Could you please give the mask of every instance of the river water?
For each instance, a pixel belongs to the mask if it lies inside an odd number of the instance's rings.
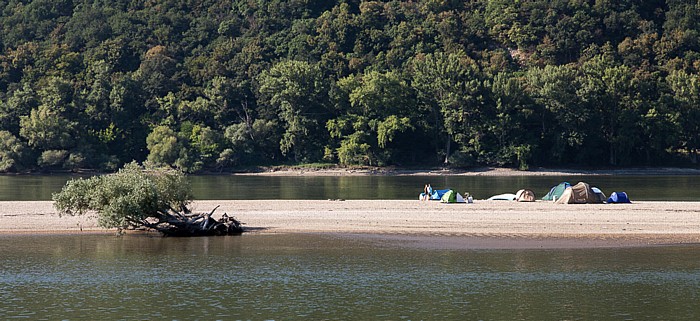
[[[0,319],[67,320],[507,320],[700,320],[700,245],[609,248],[490,249],[463,242],[464,246],[440,246],[441,242],[348,235],[276,235],[246,234],[237,237],[167,238],[138,235],[0,235]],[[479,198],[529,187],[540,196],[559,181],[586,181],[606,191],[627,191],[633,200],[700,200],[697,176],[483,177],[296,177],[193,176],[192,183],[197,199],[414,199],[425,183],[471,193]],[[0,194],[3,200],[47,200],[64,185],[69,176],[0,176]]]
[[[93,320],[495,320],[697,320],[700,316],[700,251],[697,246],[669,246],[596,249],[503,250],[448,249],[414,246],[406,242],[337,235],[245,235],[237,237],[191,238],[169,238],[138,236],[117,237],[108,235],[48,236],[0,236],[0,319]]]
[[[484,199],[496,194],[507,193],[515,193],[518,189],[525,188],[533,190],[538,197],[544,196],[551,187],[563,181],[574,183],[584,181],[603,190],[608,195],[614,191],[625,191],[634,200],[700,201],[700,176],[514,176],[504,177],[482,176],[475,177],[461,176],[348,176],[344,177],[256,176],[212,175],[212,176],[190,176],[195,199],[336,199],[417,199],[425,184],[429,183],[436,189],[451,188],[463,194],[468,192],[478,199]],[[65,185],[66,181],[76,177],[65,175],[40,175],[38,176],[0,176],[0,201],[15,200],[50,200],[52,193],[58,192]]]

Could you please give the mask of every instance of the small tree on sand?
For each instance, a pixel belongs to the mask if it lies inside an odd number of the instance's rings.
[[[92,210],[97,214],[98,225],[105,228],[132,229],[153,229],[159,231],[165,235],[178,236],[228,235],[242,233],[241,223],[225,213],[219,221],[211,218],[216,208],[209,213],[192,214],[187,207],[192,198],[189,184],[184,174],[176,170],[140,165],[133,162],[126,165],[116,173],[112,174],[70,180],[59,193],[53,195],[54,206],[61,215],[82,215]]]

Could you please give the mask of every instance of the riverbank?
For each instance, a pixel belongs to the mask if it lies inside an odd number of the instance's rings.
[[[253,171],[232,173],[232,175],[247,176],[371,176],[444,176],[448,175],[453,176],[572,176],[597,175],[700,175],[700,169],[668,167],[611,169],[585,169],[563,168],[534,168],[524,171],[510,168],[484,167],[465,169],[436,168],[432,169],[410,169],[387,167],[353,167],[347,168],[337,167],[325,168],[303,167],[275,167],[271,168],[263,168]]]
[[[193,210],[207,212],[219,205],[216,215],[227,213],[243,221],[250,233],[302,233],[349,234],[398,240],[407,239],[459,244],[472,240],[485,246],[508,243],[512,246],[527,244],[536,247],[541,243],[548,247],[567,246],[621,246],[700,243],[700,204],[693,202],[636,202],[632,204],[604,204],[564,205],[547,202],[521,203],[505,201],[477,201],[473,204],[446,204],[408,200],[354,200],[350,201],[276,200],[255,201],[251,200],[209,200],[192,203]],[[97,227],[96,218],[89,216],[74,217],[70,216],[59,217],[49,201],[0,202],[0,234],[33,233],[115,233]]]
[[[244,169],[234,170],[230,172],[200,172],[195,175],[215,176],[352,176],[475,176],[571,176],[624,175],[651,176],[700,175],[700,168],[662,167],[599,168],[552,168],[534,167],[527,170],[520,170],[513,168],[491,167],[478,167],[466,169],[444,168],[417,168],[353,166],[349,167],[333,166],[319,167],[299,165],[301,166],[287,166],[255,167]],[[62,170],[40,172],[0,173],[0,177],[68,175],[81,176],[91,176],[109,173],[86,169],[74,171]]]

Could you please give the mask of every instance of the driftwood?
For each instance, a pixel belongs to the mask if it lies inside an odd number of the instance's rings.
[[[165,236],[210,236],[233,235],[238,235],[243,232],[242,223],[234,218],[224,213],[220,219],[216,220],[211,217],[220,206],[216,206],[210,213],[192,213],[186,208],[182,208],[178,211],[172,208],[167,211],[159,211],[158,216],[135,222],[132,224],[138,228],[143,228],[157,231],[161,233]]]

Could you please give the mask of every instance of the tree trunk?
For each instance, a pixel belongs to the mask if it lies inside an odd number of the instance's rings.
[[[614,144],[610,143],[609,146],[609,165],[616,165],[616,161]]]
[[[446,145],[445,150],[446,148],[446,153],[444,161],[444,164],[449,164],[449,159],[451,151],[451,135],[448,134],[447,136]]]
[[[649,148],[647,148],[645,149],[646,157],[646,165],[649,166],[651,165],[651,154]]]
[[[218,221],[211,217],[219,206],[218,206],[208,213],[190,214],[188,209],[183,209],[183,213],[171,209],[166,212],[161,212],[159,217],[153,218],[155,221],[144,220],[140,222],[141,227],[151,230],[155,230],[161,233],[165,236],[210,236],[233,235],[238,235],[243,232],[242,223],[234,218],[225,213],[222,216]]]

